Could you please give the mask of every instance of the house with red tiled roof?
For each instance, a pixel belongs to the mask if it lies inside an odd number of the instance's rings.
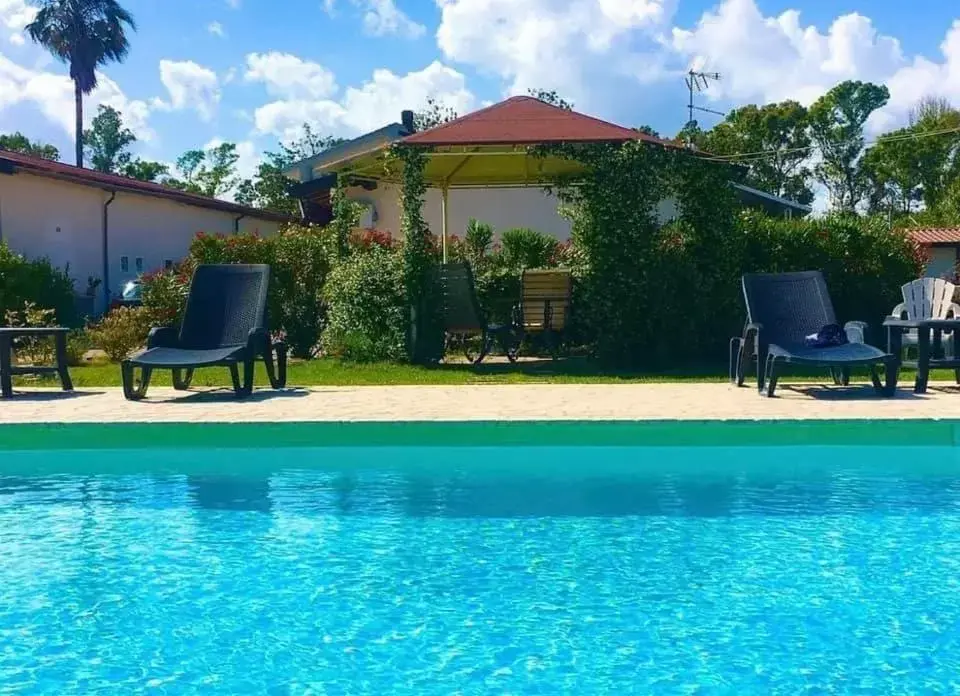
[[[46,257],[59,268],[68,268],[78,294],[83,295],[90,279],[100,280],[94,311],[105,309],[112,297],[118,296],[125,283],[138,277],[139,273],[162,268],[185,257],[191,241],[198,232],[215,233],[254,232],[272,235],[289,217],[183,191],[157,184],[0,150],[0,239],[14,251],[29,258]]]
[[[926,270],[926,275],[930,277],[942,277],[954,281],[957,276],[957,269],[960,264],[960,227],[929,227],[925,228],[915,228],[907,230],[908,234],[919,244],[924,247],[928,258]]]
[[[404,111],[400,121],[292,165],[286,174],[298,183],[292,188],[309,220],[325,223],[331,218],[330,193],[339,178],[349,176],[353,185],[347,189],[347,196],[364,204],[366,212],[360,226],[376,228],[395,236],[400,236],[400,184],[383,167],[391,144],[428,145],[431,151],[425,175],[429,187],[422,214],[435,235],[446,229],[450,235],[462,235],[472,217],[492,225],[497,230],[529,226],[565,241],[571,234],[571,222],[558,213],[558,199],[541,188],[547,174],[563,173],[572,163],[557,160],[545,163],[528,156],[527,147],[540,144],[644,141],[654,146],[678,148],[679,144],[577,112],[556,107],[532,97],[520,96],[502,101],[426,131],[416,132],[412,112]],[[744,206],[760,207],[775,215],[803,216],[812,212],[809,207],[739,184],[731,183]],[[676,214],[675,201],[664,200],[656,211],[663,222]]]

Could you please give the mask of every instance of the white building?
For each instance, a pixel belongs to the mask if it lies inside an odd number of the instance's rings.
[[[78,294],[84,294],[90,278],[102,280],[94,306],[99,313],[129,280],[135,279],[140,273],[162,268],[184,258],[196,233],[225,234],[241,232],[275,233],[288,217],[149,183],[0,150],[0,239],[16,252],[29,258],[46,257],[59,268],[68,268]]]

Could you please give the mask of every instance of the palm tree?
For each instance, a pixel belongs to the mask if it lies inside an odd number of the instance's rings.
[[[69,65],[70,75],[75,88],[76,124],[76,165],[83,167],[83,95],[91,93],[97,86],[97,68],[111,61],[121,62],[128,54],[129,44],[125,31],[125,25],[132,29],[136,29],[132,15],[115,0],[41,0],[42,4],[34,20],[25,28],[32,39],[47,48],[56,58]]]

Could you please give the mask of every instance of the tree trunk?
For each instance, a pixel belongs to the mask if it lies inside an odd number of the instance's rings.
[[[76,165],[83,168],[83,95],[78,81],[74,81],[75,93],[75,102],[76,134],[75,138],[76,146]]]

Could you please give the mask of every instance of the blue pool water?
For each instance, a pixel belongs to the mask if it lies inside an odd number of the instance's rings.
[[[6,452],[0,467],[0,693],[444,694],[702,694],[955,693],[960,687],[960,460],[952,448],[401,448],[338,449],[25,452]]]

